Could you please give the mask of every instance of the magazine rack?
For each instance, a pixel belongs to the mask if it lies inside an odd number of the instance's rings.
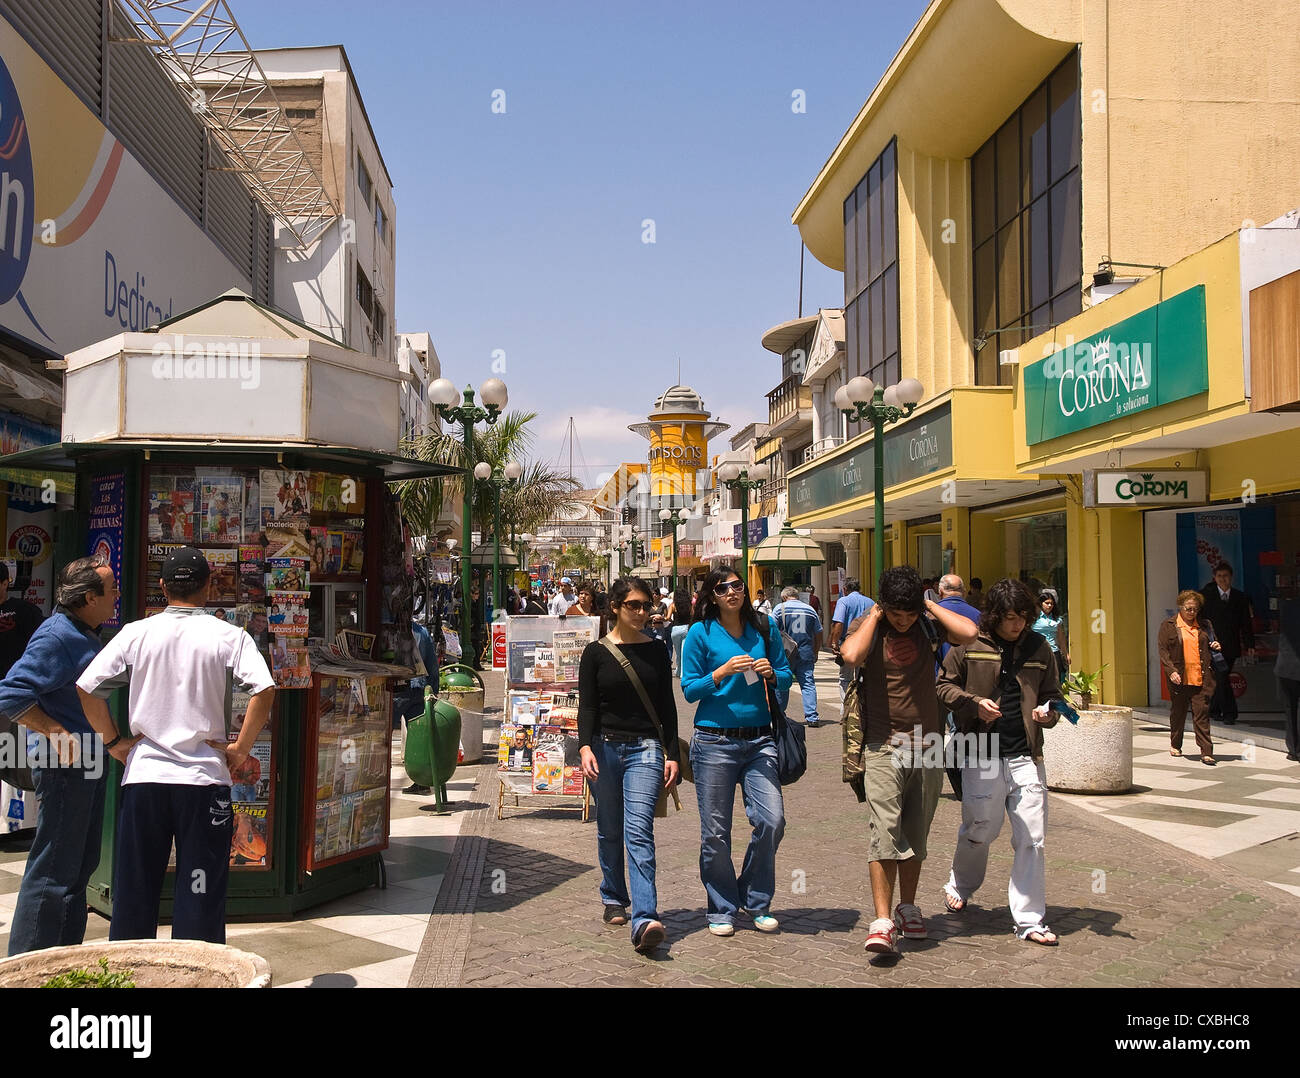
[[[513,799],[513,807],[520,807],[519,797],[546,797],[553,806],[579,810],[583,821],[590,819],[591,791],[581,769],[577,723],[578,668],[584,648],[599,637],[599,618],[521,615],[508,617],[505,636],[506,680],[504,717],[498,749],[498,778],[497,819],[503,819],[508,797]]]

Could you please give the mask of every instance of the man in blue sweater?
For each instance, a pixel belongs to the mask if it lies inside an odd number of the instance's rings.
[[[35,631],[23,655],[0,684],[0,713],[27,728],[26,744],[39,805],[38,822],[19,893],[9,939],[9,954],[83,942],[87,920],[86,887],[99,861],[106,785],[104,746],[93,732],[82,710],[75,682],[101,648],[97,629],[114,614],[119,591],[111,568],[98,558],[81,558],[64,567],[57,580],[55,613]],[[126,752],[110,748],[110,752],[121,760]]]

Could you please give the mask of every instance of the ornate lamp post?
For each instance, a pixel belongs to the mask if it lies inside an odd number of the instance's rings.
[[[493,488],[494,555],[492,592],[494,612],[500,609],[502,602],[500,583],[500,534],[501,530],[500,509],[500,493],[502,486],[515,483],[523,473],[523,467],[517,462],[511,461],[501,469],[494,470],[488,462],[481,462],[475,465],[474,475],[477,480],[491,484]]]
[[[732,490],[741,490],[742,532],[741,579],[748,586],[748,508],[750,491],[762,487],[770,477],[770,467],[764,463],[743,467],[732,461],[723,464],[717,471],[718,480]]]
[[[873,429],[874,481],[874,523],[873,546],[874,573],[878,576],[884,567],[884,426],[910,416],[924,395],[923,383],[911,378],[903,379],[896,385],[887,388],[874,384],[867,378],[858,376],[836,391],[833,402],[850,421],[870,421]]]
[[[485,380],[478,389],[485,408],[474,404],[474,389],[468,385],[463,392],[463,403],[456,405],[461,393],[449,379],[439,378],[429,386],[429,397],[444,421],[462,424],[466,462],[473,460],[473,428],[476,423],[484,422],[490,425],[496,422],[508,401],[507,387],[500,379],[492,378]],[[470,558],[471,546],[473,488],[467,471],[464,482],[463,514],[461,547],[463,554],[461,562],[462,605],[465,620],[461,627],[463,638],[472,645],[471,575],[472,569]]]
[[[664,508],[659,511],[659,519],[666,524],[671,525],[673,541],[672,548],[673,552],[672,561],[672,590],[676,592],[678,580],[678,567],[677,530],[689,517],[689,509],[686,516],[679,515],[676,508],[671,510]]]

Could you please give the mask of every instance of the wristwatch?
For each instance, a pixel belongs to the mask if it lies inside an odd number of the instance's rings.
[[[106,742],[104,746],[106,750],[109,750],[122,740],[122,736],[119,732],[116,737],[110,741]]]

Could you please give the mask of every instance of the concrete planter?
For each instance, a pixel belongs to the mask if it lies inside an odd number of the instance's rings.
[[[0,961],[0,988],[38,987],[55,975],[79,969],[97,970],[100,958],[108,962],[110,972],[133,971],[133,978],[138,988],[265,988],[271,985],[270,965],[262,957],[228,946],[199,941],[139,940],[110,942],[103,940],[24,953]]]
[[[1063,718],[1054,728],[1044,731],[1044,762],[1049,789],[1064,792],[1098,794],[1127,793],[1133,786],[1132,708],[1094,703],[1088,710],[1080,710],[1079,724],[1073,725]]]

